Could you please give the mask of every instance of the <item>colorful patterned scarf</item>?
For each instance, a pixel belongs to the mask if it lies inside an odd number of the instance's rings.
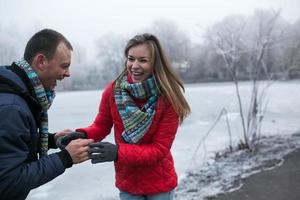
[[[43,86],[37,74],[28,63],[26,60],[23,59],[15,63],[18,66],[25,71],[33,86],[37,99],[40,104],[42,108],[41,118],[41,122],[39,127],[40,139],[40,151],[39,153],[40,157],[47,155],[48,147],[48,115],[47,111],[51,105],[55,96],[55,95],[54,91],[46,91]]]
[[[129,84],[127,80],[126,74],[122,79],[120,85],[115,87],[115,101],[125,129],[121,136],[125,142],[130,143],[138,143],[146,133],[152,123],[153,118],[155,114],[155,107],[158,97],[158,91],[153,77],[149,78],[142,82]],[[138,99],[145,99],[149,98],[145,105],[141,109],[137,106],[132,98],[132,96]]]

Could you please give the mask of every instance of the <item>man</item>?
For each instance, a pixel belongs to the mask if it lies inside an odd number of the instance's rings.
[[[70,76],[69,68],[71,60],[71,55],[72,47],[69,41],[61,34],[53,30],[45,29],[36,33],[27,43],[24,54],[24,59],[13,63],[11,66],[6,66],[0,67],[0,199],[5,200],[12,199],[17,200],[26,198],[30,190],[48,182],[60,175],[68,168],[74,164],[82,162],[88,159],[88,146],[93,140],[82,139],[72,140],[64,149],[59,152],[47,155],[48,148],[56,148],[55,142],[58,137],[65,135],[69,131],[64,131],[54,134],[48,134],[48,118],[47,111],[51,104],[54,97],[54,89],[58,80],[62,80],[66,77]]]

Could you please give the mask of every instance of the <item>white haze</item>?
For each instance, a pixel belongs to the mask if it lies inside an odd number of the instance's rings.
[[[96,0],[53,0],[49,1],[43,0],[0,0],[0,31],[8,31],[20,45],[19,55],[21,55],[26,42],[32,34],[41,29],[46,27],[55,29],[61,32],[69,38],[72,43],[87,49],[89,59],[94,59],[94,48],[95,40],[102,35],[112,32],[131,36],[149,25],[155,20],[165,19],[173,21],[175,23],[194,40],[197,41],[203,30],[228,15],[251,15],[257,9],[282,9],[282,15],[288,22],[293,22],[299,18],[300,1],[296,0],[226,0],[209,0],[205,1],[195,0],[154,0],[150,1],[140,0],[106,0],[102,1]]]

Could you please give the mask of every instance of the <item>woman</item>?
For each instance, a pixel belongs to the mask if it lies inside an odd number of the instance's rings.
[[[173,198],[174,189],[177,185],[177,176],[174,167],[173,159],[170,150],[177,131],[178,126],[190,112],[189,106],[181,90],[184,90],[183,85],[167,60],[165,55],[158,40],[155,36],[148,34],[144,34],[136,36],[129,41],[125,49],[125,53],[126,59],[124,71],[119,75],[115,81],[109,84],[103,92],[98,114],[95,120],[89,127],[76,129],[77,131],[86,133],[87,137],[99,141],[103,140],[111,131],[112,126],[114,126],[115,141],[116,145],[106,142],[91,143],[90,148],[92,163],[111,161],[115,161],[116,181],[116,186],[120,191],[120,199],[157,199],[161,200]]]

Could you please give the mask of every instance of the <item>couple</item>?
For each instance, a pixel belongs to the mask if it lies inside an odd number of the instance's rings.
[[[2,200],[15,199],[25,199],[30,190],[48,182],[60,175],[68,168],[75,164],[91,159],[92,163],[115,161],[116,181],[116,186],[120,191],[120,199],[148,199],[157,200],[172,199],[177,182],[177,178],[172,157],[170,150],[179,125],[190,112],[190,108],[182,93],[183,85],[169,63],[157,38],[153,35],[147,34],[137,35],[128,41],[124,51],[126,60],[123,72],[104,89],[98,113],[93,123],[85,128],[78,128],[75,133],[66,130],[53,134],[48,133],[48,119],[47,112],[55,96],[54,91],[57,81],[70,76],[69,70],[72,50],[72,45],[63,35],[53,30],[45,29],[36,33],[28,42],[26,46],[23,59],[14,63],[10,66],[0,66],[0,195]],[[114,126],[115,144],[101,142],[111,131]],[[57,148],[58,145],[62,150],[58,152],[47,155],[48,148]]]

